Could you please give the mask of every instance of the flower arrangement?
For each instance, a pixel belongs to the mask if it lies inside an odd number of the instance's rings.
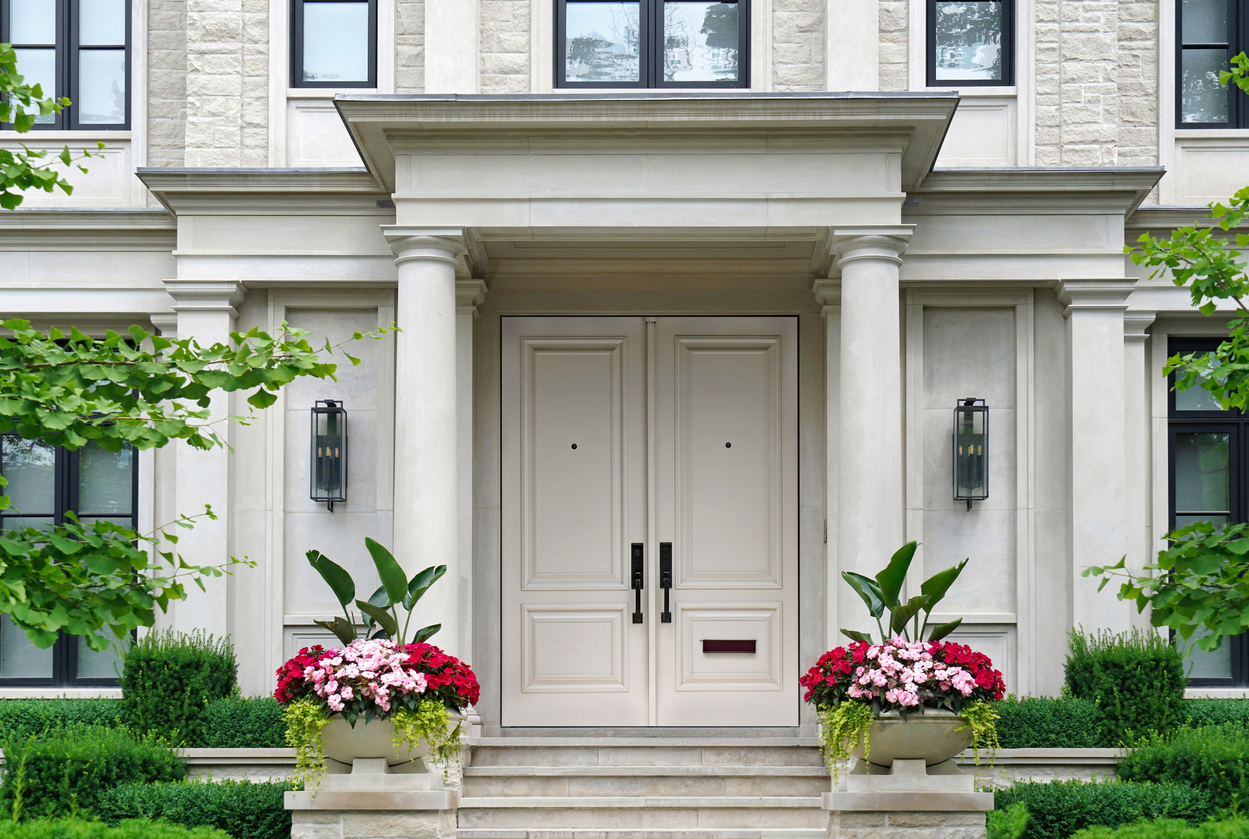
[[[461,711],[479,700],[479,685],[471,667],[427,643],[404,644],[384,639],[354,641],[343,648],[328,650],[318,646],[302,649],[277,671],[278,684],[273,696],[285,709],[288,744],[297,750],[297,779],[314,782],[324,771],[324,750],[320,730],[333,715],[340,714],[353,728],[358,720],[392,719],[395,726],[394,744],[397,750],[414,747],[422,737],[429,745],[431,757],[446,768],[458,763],[462,723],[448,732],[448,712]]]
[[[941,640],[961,624],[961,618],[929,628],[930,614],[962,571],[968,560],[930,577],[921,586],[921,593],[903,602],[899,596],[918,543],[910,542],[893,555],[888,566],[873,578],[846,571],[842,576],[861,597],[878,626],[882,642],[877,645],[867,633],[842,629],[853,643],[827,651],[799,682],[806,688],[805,700],[816,708],[821,720],[821,745],[834,776],[838,764],[848,760],[854,747],[861,742],[866,756],[870,755],[869,728],[880,715],[895,712],[904,720],[910,712],[922,714],[926,708],[948,710],[963,718],[972,730],[974,747],[996,749],[995,712],[990,702],[1002,698],[1006,689],[1000,672],[993,669],[990,658],[963,645]],[[893,637],[885,635],[887,625]]]

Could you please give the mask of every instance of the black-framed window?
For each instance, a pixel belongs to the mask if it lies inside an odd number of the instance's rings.
[[[1219,83],[1219,74],[1230,69],[1231,58],[1249,47],[1246,29],[1249,19],[1241,5],[1242,0],[1176,0],[1176,109],[1177,128],[1224,128],[1249,127],[1249,100],[1235,85],[1224,86]]]
[[[1210,521],[1219,525],[1249,521],[1249,417],[1236,410],[1224,411],[1208,392],[1197,386],[1178,392],[1173,390],[1174,374],[1169,395],[1169,466],[1170,528],[1176,529],[1198,521]],[[1189,655],[1190,683],[1196,686],[1231,687],[1249,685],[1249,644],[1244,635],[1225,640],[1219,650],[1209,653],[1193,648]],[[1212,352],[1218,345],[1218,339],[1184,340],[1170,339],[1170,353]]]
[[[45,96],[68,97],[72,103],[61,113],[36,118],[36,128],[79,130],[86,129],[129,129],[131,116],[131,0],[0,0],[0,42],[11,43],[17,55],[17,69],[29,85],[39,83]]]
[[[377,84],[377,0],[293,0],[292,17],[292,86],[311,88],[375,88]]]
[[[562,88],[749,88],[749,0],[556,0],[555,85]]]
[[[927,85],[932,86],[1009,86],[1014,84],[1014,0],[927,0]]]
[[[65,522],[67,511],[76,510],[83,524],[106,518],[133,529],[137,528],[138,457],[129,446],[114,454],[92,443],[73,452],[9,434],[0,436],[0,472],[9,482],[5,490],[13,505],[0,516],[0,532],[29,526],[44,527]],[[115,651],[95,652],[72,636],[61,636],[50,649],[37,648],[7,616],[0,616],[0,686],[104,686],[117,684]]]

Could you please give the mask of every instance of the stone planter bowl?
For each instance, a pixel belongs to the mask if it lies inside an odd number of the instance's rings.
[[[869,764],[890,768],[896,759],[924,759],[927,765],[939,764],[954,757],[972,744],[973,732],[965,719],[947,710],[925,709],[924,714],[911,714],[904,720],[894,711],[877,717],[868,730]],[[851,754],[860,760],[864,760],[864,749],[861,741]]]
[[[393,743],[395,728],[391,719],[375,719],[366,723],[361,717],[353,728],[342,715],[336,714],[321,729],[325,757],[351,767],[355,759],[384,758],[389,766],[396,766],[427,757],[429,752],[428,742],[422,737],[414,747],[396,750]],[[453,711],[448,717],[448,731],[463,719],[461,714]]]

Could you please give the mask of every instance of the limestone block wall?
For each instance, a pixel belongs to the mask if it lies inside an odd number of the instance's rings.
[[[780,91],[819,91],[825,88],[825,70],[824,57],[826,5],[825,0],[773,0],[772,28],[773,52],[773,89]]]
[[[424,20],[425,10],[423,0],[396,0],[395,92],[401,94],[421,93],[424,89]]]
[[[904,91],[909,89],[908,64],[909,42],[909,10],[907,0],[879,0],[879,27],[880,33],[879,56],[879,89],[883,91]]]
[[[147,55],[149,128],[147,166],[182,166],[184,161],[186,106],[186,54],[187,42],[185,0],[150,0],[148,7],[148,48]]]
[[[530,0],[481,0],[480,13],[480,88],[482,93],[505,94],[530,93],[531,61],[530,57],[531,39]]]
[[[269,161],[268,135],[269,19],[267,0],[186,0],[187,51],[185,165],[197,167],[266,166]]]

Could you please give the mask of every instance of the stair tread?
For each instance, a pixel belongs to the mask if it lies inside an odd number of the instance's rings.
[[[457,832],[457,839],[824,839],[828,831],[824,828],[681,828],[659,829],[631,828],[611,829],[583,828],[543,829],[533,828],[459,828]]]
[[[612,747],[629,748],[775,748],[779,747],[812,748],[818,747],[819,742],[817,737],[793,736],[726,737],[722,736],[683,736],[667,738],[653,737],[581,737],[565,735],[542,736],[489,737],[481,736],[468,738],[467,745],[474,747],[503,747],[602,748]]]
[[[762,777],[807,776],[828,776],[828,769],[823,766],[796,765],[792,766],[744,765],[739,766],[695,765],[684,766],[676,765],[653,766],[641,765],[554,765],[500,766],[488,765],[464,767],[464,777],[551,777],[620,776],[636,777],[655,776],[659,777],[682,776],[758,776]]]
[[[697,797],[663,796],[499,796],[495,797],[466,797],[460,799],[459,810],[476,808],[587,809],[591,808],[610,809],[662,808],[822,808],[822,798],[817,796],[704,796]]]

